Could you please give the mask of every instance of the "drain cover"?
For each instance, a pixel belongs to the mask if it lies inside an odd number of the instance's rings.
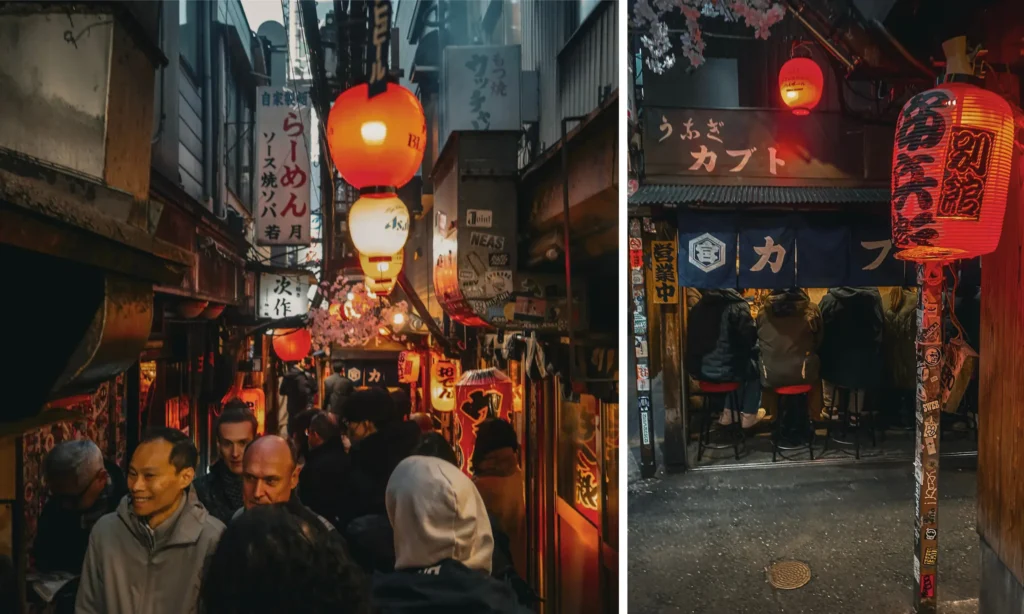
[[[775,588],[785,590],[789,590],[801,588],[809,582],[811,578],[811,572],[808,564],[798,561],[780,561],[770,565],[767,569],[768,579],[771,585]]]

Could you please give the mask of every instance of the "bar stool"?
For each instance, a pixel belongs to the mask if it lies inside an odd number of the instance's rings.
[[[807,409],[808,395],[812,388],[810,384],[775,388],[774,392],[778,395],[778,409],[773,431],[773,463],[780,456],[786,460],[793,460],[782,452],[800,450],[806,447],[809,453],[810,460],[814,460],[813,448],[814,438],[814,428]],[[800,443],[788,438],[789,445],[783,445],[784,434],[783,424],[789,421],[795,422],[798,420],[788,417],[794,412],[800,412],[803,421],[806,425],[807,443]]]
[[[703,398],[702,409],[700,416],[700,432],[697,461],[699,463],[705,450],[710,449],[716,450],[732,447],[737,461],[740,457],[740,449],[744,444],[744,436],[740,418],[739,403],[740,399],[739,390],[742,383],[736,382],[709,382],[699,381],[697,395]],[[711,443],[711,427],[713,422],[712,413],[717,407],[721,407],[722,412],[726,411],[726,405],[730,406],[733,421],[725,428],[732,433],[732,443]]]
[[[827,426],[827,435],[823,451],[827,451],[831,442],[844,446],[853,446],[855,458],[860,460],[861,440],[861,427],[868,427],[873,447],[877,446],[874,417],[870,417],[863,409],[856,415],[856,424],[852,418],[854,414],[850,411],[851,389],[836,385],[833,391],[832,404],[829,408],[829,418]],[[851,432],[853,436],[853,442],[845,440]],[[838,420],[832,420],[834,413],[838,413]],[[836,435],[837,428],[842,439],[839,439]],[[848,449],[843,451],[848,453]]]

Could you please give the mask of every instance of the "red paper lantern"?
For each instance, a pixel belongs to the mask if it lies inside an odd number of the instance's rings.
[[[303,329],[280,330],[275,333],[273,337],[273,348],[278,358],[284,362],[297,362],[307,357],[311,349],[311,337],[308,329],[302,328]]]
[[[338,96],[329,114],[326,131],[328,144],[334,164],[344,179],[357,190],[373,186],[388,186],[396,188],[408,183],[418,170],[423,158],[426,139],[426,125],[423,109],[418,99],[401,85],[388,83],[386,92],[370,99],[367,84],[358,85],[347,90]]]
[[[812,109],[816,107],[822,98],[824,80],[822,72],[817,63],[808,58],[799,57],[788,60],[782,67],[779,73],[779,87],[782,100],[796,115],[808,115]]]
[[[456,384],[456,406],[455,451],[464,474],[470,475],[471,458],[475,448],[477,427],[489,418],[498,418],[510,421],[513,413],[513,382],[504,372],[494,368],[466,371]]]
[[[893,243],[900,251],[896,258],[917,261],[971,258],[990,253],[998,246],[1007,199],[1012,165],[1014,134],[1014,119],[1009,104],[995,93],[964,83],[947,83],[912,97],[903,108],[897,123],[893,157],[891,213]]]
[[[412,351],[403,351],[399,354],[398,363],[398,375],[400,383],[418,383],[421,371],[421,356],[418,352]]]

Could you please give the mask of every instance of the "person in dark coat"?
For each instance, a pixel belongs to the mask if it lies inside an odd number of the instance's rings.
[[[352,490],[346,523],[359,517],[371,514],[381,514],[385,512],[384,495],[391,473],[402,460],[410,455],[419,441],[420,429],[415,423],[398,420],[393,401],[386,390],[377,388],[356,391],[349,400],[346,410],[348,421],[348,435],[351,442],[350,456],[351,470],[349,483]]]
[[[343,526],[342,519],[348,515],[343,512],[347,502],[346,492],[342,489],[347,483],[350,470],[350,462],[341,439],[341,432],[337,416],[331,412],[317,411],[310,423],[308,439],[310,449],[306,458],[306,463],[300,473],[298,490],[301,501],[313,511],[326,518],[336,527]]]
[[[97,445],[89,440],[73,440],[57,444],[47,456],[43,466],[50,497],[42,509],[32,550],[35,569],[41,572],[67,572],[77,575],[81,574],[92,528],[101,517],[116,510],[119,502],[127,493],[127,484],[123,473],[115,463],[104,459]],[[75,580],[62,587],[54,599],[58,614],[73,612],[79,582]]]
[[[258,421],[246,404],[238,399],[228,403],[217,420],[214,428],[216,443],[220,458],[210,469],[208,473],[192,482],[198,497],[210,514],[225,524],[229,523],[235,512],[243,506],[243,460],[246,447],[256,438],[258,426]]]
[[[387,513],[395,534],[395,569],[392,573],[374,575],[372,599],[381,614],[424,614],[438,612],[486,612],[494,614],[520,614],[530,611],[520,604],[512,587],[490,576],[494,543],[484,502],[473,483],[454,465],[439,458],[412,456],[401,462],[392,473],[386,490]]]
[[[759,363],[761,383],[766,389],[800,385],[816,385],[820,379],[820,361],[818,352],[823,336],[822,320],[818,306],[812,303],[806,292],[799,288],[772,291],[757,318],[760,359]]]
[[[863,408],[866,390],[877,389],[882,383],[883,359],[884,316],[880,294],[876,288],[839,287],[831,288],[821,300],[819,306],[822,318],[824,337],[819,350],[826,408],[839,402],[835,395],[838,386],[849,390],[849,410],[853,416],[858,416]],[[831,417],[839,418],[835,411]]]
[[[287,373],[283,377],[279,390],[279,394],[287,397],[286,405],[289,416],[294,416],[310,408],[315,393],[315,380],[297,363],[290,363]]]
[[[340,361],[334,361],[332,364],[333,373],[324,382],[324,409],[336,414],[340,418],[345,419],[344,408],[348,400],[354,392],[354,383],[344,375],[344,364]]]
[[[688,316],[685,364],[688,374],[699,381],[718,383],[742,382],[740,414],[743,428],[752,428],[764,415],[758,411],[759,390],[757,371],[757,330],[748,303],[736,289],[711,289],[705,291],[691,309]],[[720,422],[725,426],[733,422],[733,411],[723,411]]]
[[[337,540],[312,538],[318,530],[315,525],[277,505],[264,505],[246,512],[226,528],[212,556],[203,578],[201,592],[204,611],[210,614],[285,614],[300,613],[371,614],[371,606],[367,579],[349,558],[343,545]]]

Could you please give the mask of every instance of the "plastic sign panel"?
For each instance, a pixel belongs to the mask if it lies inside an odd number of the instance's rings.
[[[309,308],[309,278],[308,274],[286,275],[271,273],[262,273],[260,279],[258,314],[259,318],[279,319],[288,317],[305,315]]]
[[[312,137],[310,130],[310,111],[308,94],[295,92],[287,88],[259,87],[257,91],[256,136],[257,145],[254,174],[256,201],[253,213],[256,220],[256,240],[258,245],[297,245],[308,246],[311,242],[310,209],[312,181],[309,150]]]

